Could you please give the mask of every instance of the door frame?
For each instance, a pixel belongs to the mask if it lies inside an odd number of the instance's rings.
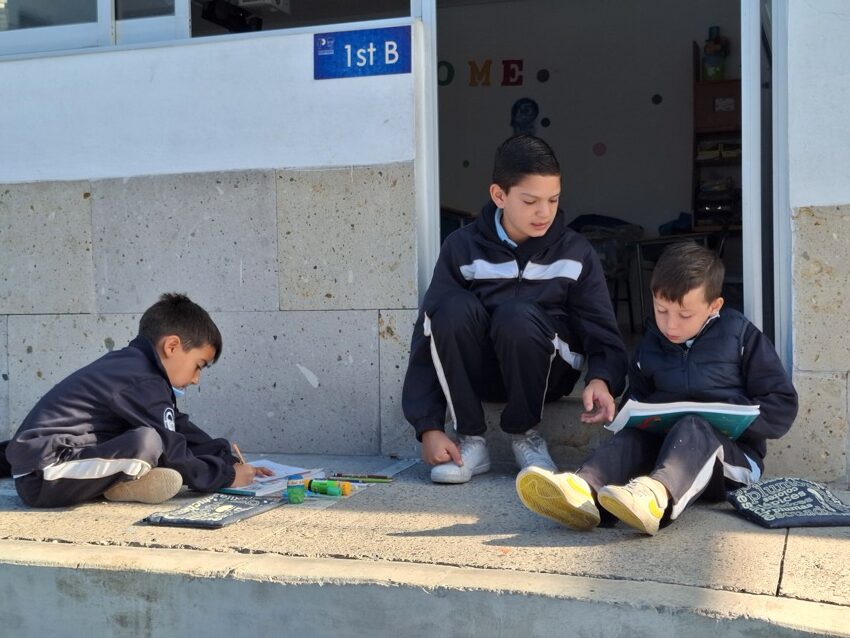
[[[761,58],[762,0],[741,0],[741,24],[742,210],[744,313],[758,328],[763,328],[763,296],[761,167]],[[437,14],[436,0],[411,0],[412,15],[421,21],[420,63],[417,84],[417,233],[420,300],[427,288],[439,251],[439,129],[437,109],[437,52],[436,48]],[[773,166],[774,294],[776,347],[785,365],[790,369],[791,342],[791,238],[787,164],[787,82],[787,0],[766,0],[770,3],[773,62],[772,70]]]
[[[415,127],[416,135],[415,168],[417,268],[418,293],[420,303],[430,282],[440,248],[439,136],[437,78],[437,0],[411,0],[411,17],[415,20],[413,34],[415,51],[414,55],[415,79]]]
[[[788,110],[788,0],[769,0],[772,62],[771,76],[772,114],[773,227],[774,247],[774,292],[775,346],[786,369],[791,372],[793,364],[792,299],[792,241],[791,222],[792,216],[789,185]]]
[[[741,0],[741,91],[742,165],[742,229],[743,263],[744,313],[758,328],[763,328],[763,283],[761,239],[762,235],[761,160],[762,149],[761,138],[761,0]]]

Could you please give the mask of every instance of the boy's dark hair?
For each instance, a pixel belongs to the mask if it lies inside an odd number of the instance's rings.
[[[669,246],[660,257],[653,271],[650,286],[652,293],[666,300],[681,304],[685,295],[692,290],[704,285],[706,302],[711,303],[721,296],[725,270],[724,264],[716,253],[694,242],[681,242]]]
[[[156,344],[163,336],[176,335],[181,339],[183,349],[187,351],[193,348],[209,345],[215,349],[214,364],[219,358],[222,351],[222,338],[218,328],[209,315],[202,307],[192,301],[185,294],[175,293],[165,293],[160,296],[159,300],[145,311],[140,320],[138,333]]]
[[[528,175],[561,175],[560,166],[551,147],[541,139],[525,133],[521,133],[510,137],[498,147],[495,157],[492,182],[496,184],[506,193]]]

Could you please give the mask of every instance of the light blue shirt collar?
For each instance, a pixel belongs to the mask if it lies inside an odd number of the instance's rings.
[[[718,313],[708,317],[701,328],[699,332],[693,337],[685,342],[686,348],[690,349],[696,339],[705,329],[713,320],[718,319],[720,315]]]
[[[495,226],[498,237],[499,236],[500,240],[506,243],[513,248],[515,248],[519,245],[511,239],[507,234],[501,222],[503,211],[501,208],[497,208],[495,215]]]

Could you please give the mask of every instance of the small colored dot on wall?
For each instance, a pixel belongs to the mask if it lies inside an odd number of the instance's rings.
[[[541,126],[545,128],[546,127],[550,126],[551,122],[549,118],[542,118],[541,121]]]
[[[550,76],[550,72],[546,69],[542,69],[537,72],[537,80],[542,83],[547,82]]]
[[[660,104],[663,100],[663,97],[659,94],[654,94],[651,99],[652,103],[656,105]]]
[[[601,142],[597,142],[593,147],[593,154],[600,157],[606,154],[607,150],[607,146]]]
[[[469,167],[470,163],[468,160],[464,160],[462,163],[462,164],[464,168]]]

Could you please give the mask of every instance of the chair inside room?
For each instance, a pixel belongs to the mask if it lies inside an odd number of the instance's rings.
[[[615,315],[619,316],[620,303],[626,303],[631,333],[635,332],[634,314],[632,302],[631,274],[634,255],[634,242],[642,238],[643,230],[641,226],[624,222],[620,224],[607,226],[589,224],[581,226],[579,232],[588,239],[599,256],[608,286],[612,305]]]
[[[717,243],[716,250],[719,256],[724,263],[726,269],[722,292],[726,306],[743,312],[743,258],[742,237],[740,232],[728,231],[721,234]]]

